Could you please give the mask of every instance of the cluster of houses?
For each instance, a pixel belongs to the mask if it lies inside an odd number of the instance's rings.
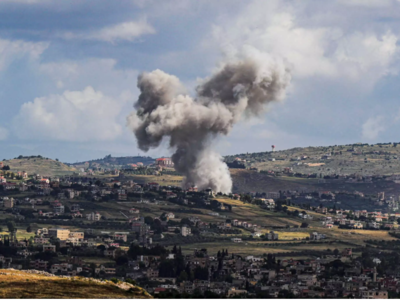
[[[102,237],[85,238],[85,232],[70,231],[64,228],[42,228],[37,230],[31,246],[38,251],[28,250],[28,241],[14,242],[18,250],[15,256],[0,256],[0,263],[3,268],[30,269],[43,270],[57,275],[76,276],[90,276],[104,278],[131,278],[144,285],[149,292],[155,295],[166,292],[187,294],[211,292],[224,297],[240,296],[277,297],[289,292],[299,298],[327,297],[388,298],[388,291],[400,291],[400,281],[398,277],[379,276],[375,268],[366,268],[353,258],[352,249],[346,249],[341,253],[308,260],[278,259],[270,255],[261,256],[228,254],[228,249],[217,255],[209,255],[206,249],[196,250],[191,254],[183,254],[169,251],[162,255],[137,255],[135,259],[130,259],[122,266],[116,263],[119,257],[127,257],[127,252],[119,247],[119,242],[128,242],[129,232],[104,232]],[[38,253],[55,253],[66,247],[70,249],[93,249],[100,256],[108,257],[113,263],[88,264],[80,256],[66,255],[60,262],[43,257],[36,257]],[[342,275],[326,276],[327,267],[333,262],[339,260],[347,263]],[[177,260],[177,255],[182,255],[183,267],[180,276],[166,274],[165,265],[174,265]],[[322,238],[318,233],[311,233],[315,240]],[[151,252],[153,245],[142,246]],[[373,259],[376,265],[380,264],[380,259]]]
[[[378,211],[374,211],[370,212],[366,210],[357,210],[353,211],[347,210],[335,210],[337,211],[332,211],[325,216],[320,218],[322,225],[328,228],[332,228],[335,224],[342,228],[359,229],[380,229],[387,230],[396,229],[400,226],[398,224],[398,220],[400,217],[400,213],[383,213]]]
[[[103,232],[98,236],[89,238],[85,238],[85,232],[81,231],[70,231],[69,229],[53,227],[54,228],[43,228],[37,229],[34,237],[29,240],[15,240],[10,242],[7,235],[0,238],[3,247],[7,245],[18,248],[16,255],[7,257],[0,255],[0,261],[2,264],[2,268],[27,269],[33,269],[46,271],[54,274],[72,276],[81,275],[85,273],[91,276],[102,274],[105,276],[116,274],[116,263],[98,264],[94,267],[77,256],[66,255],[65,261],[55,263],[51,258],[51,255],[46,258],[36,256],[39,254],[56,254],[60,248],[77,249],[81,249],[82,255],[86,251],[90,251],[99,257],[107,257],[113,261],[119,255],[123,255],[127,253],[120,248],[120,244],[128,241],[129,232]]]
[[[322,258],[303,260],[287,259],[277,260],[272,255],[264,256],[246,256],[231,254],[220,255],[216,256],[208,255],[206,249],[196,250],[191,254],[183,256],[186,267],[182,272],[194,274],[194,278],[184,279],[180,276],[168,277],[162,276],[160,266],[166,261],[175,259],[176,254],[170,254],[166,257],[152,255],[138,257],[136,261],[128,262],[132,269],[126,276],[139,281],[144,278],[153,284],[147,286],[147,290],[155,295],[169,292],[177,294],[203,294],[208,292],[225,297],[262,297],[273,298],[292,295],[297,298],[344,298],[348,297],[388,299],[388,291],[400,291],[400,280],[396,277],[379,276],[376,268],[363,268],[361,263],[352,259],[352,249],[348,248],[335,255],[328,255]],[[325,275],[330,263],[335,261],[346,262],[348,266],[343,269],[343,276],[335,275],[329,276]],[[205,270],[202,276],[198,276],[198,270]],[[376,265],[380,264],[379,259],[375,259]],[[142,263],[142,269],[137,265]],[[229,282],[223,279],[229,277]]]

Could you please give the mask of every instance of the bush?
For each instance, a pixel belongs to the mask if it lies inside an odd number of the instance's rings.
[[[116,284],[120,281],[116,278],[111,278],[110,281]]]
[[[309,224],[305,222],[304,221],[301,225],[301,228],[308,228]]]
[[[130,278],[126,278],[125,281],[125,282],[129,283],[133,285],[137,285],[136,281]]]
[[[130,292],[132,293],[141,291],[142,290],[138,287],[134,287],[132,288],[131,288],[127,291]]]

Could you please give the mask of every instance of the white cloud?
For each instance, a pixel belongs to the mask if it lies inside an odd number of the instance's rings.
[[[331,23],[321,26],[305,22],[306,17],[299,6],[291,6],[282,1],[266,1],[264,2],[253,2],[240,13],[237,17],[221,18],[213,30],[212,35],[202,43],[207,47],[215,47],[216,43],[228,57],[236,57],[242,53],[244,48],[254,48],[262,52],[268,53],[275,57],[284,59],[292,66],[294,78],[307,78],[321,75],[333,79],[341,79],[357,81],[361,79],[368,81],[366,85],[375,83],[378,79],[392,71],[392,64],[398,51],[397,43],[398,37],[393,33],[389,32],[383,33],[371,31],[366,31],[362,28],[353,28],[349,31],[341,27],[341,23],[332,19]]]
[[[5,140],[6,140],[9,134],[8,130],[6,128],[2,127],[0,127],[0,141]]]
[[[385,131],[384,121],[384,117],[382,116],[375,116],[377,117],[372,117],[367,120],[362,126],[362,137],[366,139],[370,139],[371,140],[376,139],[381,132]]]
[[[388,32],[380,37],[378,37],[372,33],[362,33],[358,32],[346,37],[341,40],[334,55],[335,60],[343,69],[344,73],[356,80],[365,76],[377,79],[382,76],[386,75],[395,70],[391,70],[391,65],[396,57],[398,50],[397,45],[398,37],[390,32]]]
[[[117,119],[123,105],[126,100],[115,100],[106,96],[89,86],[82,91],[66,91],[61,95],[51,95],[47,97],[35,98],[33,102],[29,102],[22,105],[18,115],[14,119],[13,124],[18,137],[22,139],[56,140],[67,141],[102,141],[113,140],[120,136],[123,129]]]
[[[121,23],[111,26],[103,28],[97,31],[87,32],[88,33],[77,34],[70,32],[60,35],[64,38],[69,39],[78,39],[97,40],[112,43],[119,41],[128,41],[132,42],[139,37],[148,34],[152,34],[156,33],[155,29],[149,24],[145,18],[141,19],[142,20]]]
[[[376,8],[389,6],[389,5],[393,4],[393,1],[391,0],[339,0],[338,2],[341,4],[349,6],[359,6]]]
[[[136,91],[136,81],[139,73],[137,70],[127,69],[119,69],[116,67],[117,61],[113,59],[104,59],[90,58],[83,61],[65,61],[45,63],[39,64],[39,69],[40,73],[48,76],[51,82],[59,89],[79,90],[89,85],[96,89],[100,89],[107,94],[113,96],[119,96],[122,91],[128,90],[132,92]],[[133,99],[130,100],[133,104]]]
[[[12,41],[3,39],[0,39],[0,71],[5,70],[10,64],[14,60],[19,58],[26,57],[33,59],[38,59],[38,58],[48,46],[48,44],[40,42],[39,43],[27,42],[19,40]]]

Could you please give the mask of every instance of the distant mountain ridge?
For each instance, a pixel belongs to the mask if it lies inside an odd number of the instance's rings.
[[[319,177],[356,174],[360,176],[368,176],[400,174],[400,148],[399,143],[382,143],[374,144],[356,143],[354,144],[312,147],[298,147],[286,150],[270,151],[255,153],[245,153],[234,155],[224,156],[225,160],[231,168],[253,168],[259,171],[268,171],[274,173],[278,172],[304,174],[313,174]]]
[[[125,166],[131,164],[136,164],[140,162],[144,165],[149,165],[155,163],[155,159],[147,156],[136,156],[114,157],[110,156],[112,155],[108,155],[103,158],[99,159],[95,159],[81,162],[73,163],[66,163],[67,165],[75,167],[86,166],[88,162],[90,167],[91,166],[108,167],[113,166]]]

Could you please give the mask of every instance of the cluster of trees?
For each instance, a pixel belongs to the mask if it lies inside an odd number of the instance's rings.
[[[167,256],[169,252],[165,247],[158,245],[158,244],[151,248],[141,247],[139,245],[132,243],[129,248],[128,253],[128,257],[133,258],[131,259],[136,260],[137,256],[146,255],[163,256]]]
[[[188,192],[187,194],[182,193],[182,189],[180,188],[174,188],[176,189],[171,189],[173,192],[177,194],[177,197],[168,199],[169,202],[180,204],[183,203],[184,198],[185,200],[186,195],[191,196],[190,201],[190,202],[194,204],[188,204],[192,207],[201,208],[207,208],[213,210],[219,211],[222,204],[218,201],[214,199],[210,196],[205,193],[192,192]],[[232,206],[228,204],[223,204],[224,208],[225,207],[230,211],[232,211]],[[166,192],[160,192],[160,196],[167,198],[166,197]],[[210,205],[205,204],[205,202],[203,201],[207,199],[211,200],[210,201]]]
[[[16,158],[13,159],[27,159],[40,158],[38,159],[44,158],[44,157],[40,155],[34,156],[35,155],[30,156],[26,156],[20,155]],[[44,159],[48,159],[50,158],[46,158]]]

